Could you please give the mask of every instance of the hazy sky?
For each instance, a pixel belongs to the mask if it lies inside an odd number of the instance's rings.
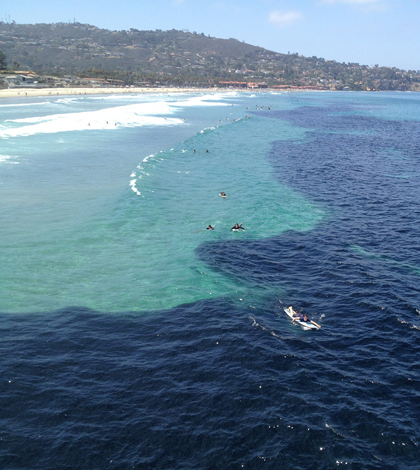
[[[420,70],[420,0],[117,0],[69,0],[0,0],[0,19],[14,21],[18,23],[46,23],[75,21],[113,30],[136,28],[140,30],[171,29],[194,31],[219,38],[233,38],[281,53],[298,53],[307,56],[316,56],[343,62],[356,62],[371,66],[376,64],[410,70]]]

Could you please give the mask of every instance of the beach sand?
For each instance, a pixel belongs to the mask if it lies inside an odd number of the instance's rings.
[[[138,87],[124,88],[93,88],[89,87],[83,88],[70,88],[23,88],[1,89],[0,92],[0,98],[31,97],[68,95],[103,94],[119,94],[123,93],[127,94],[136,93],[176,93],[193,92],[197,93],[206,92],[214,92],[227,91],[226,89],[214,88],[142,88]]]

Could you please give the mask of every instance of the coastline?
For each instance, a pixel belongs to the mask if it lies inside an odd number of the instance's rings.
[[[9,88],[0,90],[0,98],[38,97],[49,96],[87,95],[88,94],[96,95],[105,94],[122,94],[145,93],[197,93],[210,92],[233,91],[222,88],[142,88],[138,87],[128,88],[93,88],[89,87],[81,88],[76,88],[70,87],[68,88]],[[248,90],[240,90],[244,92]]]
[[[85,95],[118,94],[158,93],[160,94],[199,93],[241,92],[248,93],[271,92],[292,92],[296,93],[300,92],[331,91],[329,90],[316,90],[303,88],[301,89],[286,88],[282,90],[270,88],[253,89],[241,88],[184,88],[156,87],[152,88],[140,87],[121,88],[89,87],[70,87],[66,88],[12,88],[0,89],[0,99],[7,98],[54,96]]]

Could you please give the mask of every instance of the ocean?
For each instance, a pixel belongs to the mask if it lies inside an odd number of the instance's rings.
[[[420,469],[420,93],[258,92],[221,92],[60,96],[0,100],[0,342],[1,348],[0,465],[1,469],[351,469]],[[305,331],[290,321],[283,309],[290,306],[322,326],[318,331]],[[235,222],[243,225],[243,231],[230,231]]]

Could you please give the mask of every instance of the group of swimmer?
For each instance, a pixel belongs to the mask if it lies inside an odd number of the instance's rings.
[[[231,231],[237,231],[241,230],[245,231],[245,228],[241,225],[243,225],[242,223],[240,224],[236,223],[231,229]],[[215,226],[209,225],[208,226],[206,229],[207,230],[214,230]]]
[[[242,224],[235,223],[235,224],[231,229],[231,231],[237,231],[241,230],[245,231],[245,229],[242,225],[244,224],[240,223]],[[216,226],[212,226],[211,224],[205,229],[208,230],[214,230]],[[221,191],[219,195],[219,196],[223,197],[227,197],[226,193],[223,191]]]
[[[321,328],[321,326],[315,322],[309,319],[307,314],[302,315],[293,310],[293,307],[291,306],[290,305],[289,310],[293,315],[293,319],[292,322],[294,322],[297,320],[301,322],[305,322],[310,323],[314,325],[319,328]]]

